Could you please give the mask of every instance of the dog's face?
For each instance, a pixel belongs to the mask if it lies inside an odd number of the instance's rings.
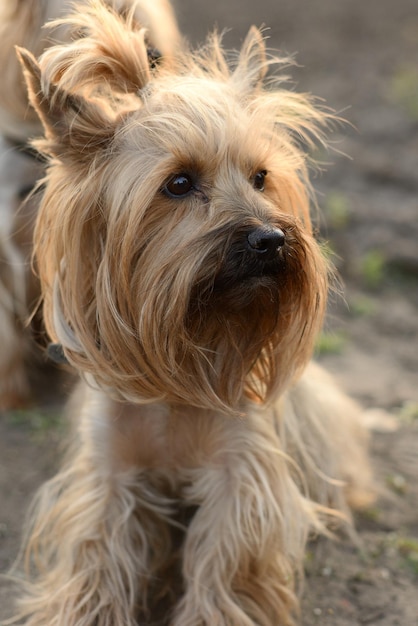
[[[103,50],[96,66],[95,81],[102,81],[101,69],[111,93],[92,84],[86,97],[87,69],[96,46],[93,33],[83,41],[87,68],[82,68],[82,55],[74,56],[75,45],[50,50],[41,63],[43,74],[29,56],[24,57],[32,99],[46,127],[46,139],[37,145],[52,158],[36,234],[37,261],[43,285],[47,323],[50,335],[64,345],[68,358],[82,371],[92,373],[98,382],[137,402],[163,400],[228,411],[239,409],[243,396],[264,400],[282,389],[311,356],[312,345],[322,317],[326,295],[326,267],[311,231],[304,152],[298,144],[298,136],[313,134],[321,116],[305,98],[282,90],[265,91],[261,85],[267,65],[263,42],[257,30],[250,31],[234,71],[229,70],[215,38],[200,56],[180,58],[174,66],[149,68],[142,36],[128,24],[135,46]],[[111,26],[122,28],[117,18],[105,12]]]

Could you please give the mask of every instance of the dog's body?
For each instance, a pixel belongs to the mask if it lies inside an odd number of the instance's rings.
[[[267,410],[250,404],[243,407],[243,417],[226,417],[216,411],[160,404],[141,407],[113,400],[101,392],[83,385],[78,396],[80,418],[76,439],[62,470],[41,490],[32,515],[31,539],[27,550],[34,555],[40,573],[28,586],[20,607],[31,616],[28,625],[66,626],[168,624],[178,626],[241,626],[293,624],[298,614],[298,583],[301,579],[306,541],[311,534],[324,532],[326,523],[333,520],[338,525],[349,518],[347,503],[362,506],[370,501],[370,472],[365,455],[366,442],[357,407],[338,391],[320,368],[311,365],[298,385]]]
[[[317,138],[325,117],[308,99],[285,90],[276,81],[268,91],[263,85],[267,68],[279,59],[267,59],[262,36],[252,28],[232,69],[216,36],[194,55],[178,42],[156,62],[133,13],[122,19],[94,0],[63,24],[83,33],[83,39],[47,50],[38,64],[30,53],[20,50],[32,102],[45,128],[45,137],[34,145],[49,160],[45,188],[35,232],[35,254],[41,280],[46,328],[52,340],[62,345],[67,359],[83,376],[72,411],[78,416],[74,446],[61,472],[41,489],[31,516],[27,552],[32,568],[19,608],[30,626],[129,626],[155,622],[157,606],[165,607],[161,622],[173,626],[278,626],[292,624],[297,614],[297,589],[306,541],[312,532],[323,532],[329,519],[349,519],[348,504],[363,505],[370,495],[370,474],[359,408],[338,391],[324,372],[309,362],[326,303],[328,269],[311,229],[305,145]]]
[[[39,198],[34,197],[22,204],[22,197],[32,188],[43,174],[43,165],[35,158],[17,149],[15,144],[4,137],[0,136],[0,319],[0,344],[2,348],[0,352],[0,410],[15,408],[27,400],[29,393],[25,362],[31,349],[25,322],[28,317],[28,302],[34,302],[39,295],[39,289],[30,269],[30,259],[32,250],[33,227]]]

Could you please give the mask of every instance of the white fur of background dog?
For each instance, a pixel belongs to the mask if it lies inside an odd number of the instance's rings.
[[[71,409],[78,422],[73,446],[61,471],[40,490],[31,512],[26,545],[27,577],[18,607],[29,626],[131,626],[159,621],[175,626],[287,626],[297,620],[299,587],[307,537],[350,518],[349,507],[369,503],[372,489],[361,410],[335,387],[328,375],[309,361],[326,305],[327,267],[311,231],[306,147],[318,138],[326,117],[307,97],[287,91],[282,80],[265,79],[268,68],[284,62],[267,56],[261,33],[253,28],[231,66],[215,36],[194,55],[176,39],[155,67],[150,63],[142,29],[132,14],[121,21],[97,0],[81,6],[69,22],[85,36],[74,43],[49,49],[38,61],[21,49],[32,103],[43,122],[45,135],[35,146],[50,161],[35,234],[37,264],[41,280],[46,327],[52,340],[63,344],[67,359],[83,376]],[[278,248],[266,249],[273,232]],[[153,40],[166,20],[160,17]]]

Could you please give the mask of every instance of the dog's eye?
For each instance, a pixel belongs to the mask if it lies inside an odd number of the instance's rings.
[[[265,182],[265,178],[267,174],[267,170],[261,170],[255,174],[253,181],[253,185],[255,189],[260,191],[264,191]]]
[[[193,182],[190,176],[186,174],[177,174],[169,179],[162,190],[168,195],[172,197],[180,197],[188,195],[194,188]]]

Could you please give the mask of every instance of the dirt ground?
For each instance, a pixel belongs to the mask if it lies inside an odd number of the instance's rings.
[[[227,27],[226,46],[237,46],[251,23],[268,25],[271,46],[296,55],[299,66],[292,73],[298,88],[316,94],[351,123],[335,130],[325,172],[314,180],[325,220],[321,228],[344,282],[344,297],[333,296],[327,324],[319,343],[319,359],[366,408],[379,407],[396,416],[396,430],[380,427],[372,434],[372,456],[382,494],[377,504],[356,519],[361,545],[356,547],[344,540],[335,544],[322,540],[310,546],[306,560],[307,575],[303,601],[303,626],[418,626],[418,5],[416,0],[262,0],[176,0],[180,24],[192,42],[202,41],[208,29],[216,23],[220,29]],[[23,514],[31,494],[39,483],[52,473],[59,454],[59,405],[49,410],[0,416],[0,573],[7,570],[16,554]],[[0,582],[0,619],[10,609],[10,591],[6,582]]]

